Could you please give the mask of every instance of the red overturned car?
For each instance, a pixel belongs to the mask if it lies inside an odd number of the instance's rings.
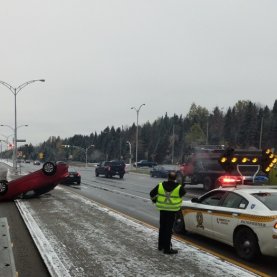
[[[38,170],[27,175],[25,175],[9,182],[5,180],[0,180],[0,202],[6,201],[13,200],[17,198],[27,198],[31,196],[38,196],[42,194],[46,193],[54,189],[57,184],[64,180],[68,175],[68,165],[63,162],[45,162],[40,170]]]

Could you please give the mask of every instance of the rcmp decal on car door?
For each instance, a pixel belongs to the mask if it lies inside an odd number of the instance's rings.
[[[197,226],[195,227],[200,228],[204,229],[203,220],[203,216],[202,212],[197,212],[196,215]]]

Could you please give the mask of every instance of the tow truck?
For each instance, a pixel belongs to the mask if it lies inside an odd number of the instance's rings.
[[[203,184],[203,187],[206,192],[218,187],[223,177],[228,177],[238,184],[253,184],[258,177],[265,181],[268,177],[270,171],[276,163],[277,159],[270,149],[260,150],[238,149],[234,149],[230,147],[226,148],[222,145],[217,146],[201,146],[195,147],[192,154],[187,158],[186,162],[182,164],[177,172],[177,181],[182,184],[187,185]]]

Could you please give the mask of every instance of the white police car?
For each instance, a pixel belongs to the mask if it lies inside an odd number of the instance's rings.
[[[181,210],[177,215],[174,226],[175,233],[183,233],[187,231],[205,236],[214,239],[232,246],[236,249],[238,256],[246,260],[252,260],[260,254],[268,255],[277,257],[277,188],[267,186],[242,186],[232,187],[221,187],[211,191],[198,198],[194,198],[183,202]]]

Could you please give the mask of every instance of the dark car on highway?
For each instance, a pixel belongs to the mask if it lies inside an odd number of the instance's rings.
[[[60,183],[63,184],[67,185],[74,184],[80,185],[81,183],[81,176],[79,172],[75,169],[73,168],[69,168],[68,171],[69,175],[68,173],[68,176]]]
[[[173,172],[172,171],[176,172],[177,168],[175,166],[167,165],[157,165],[159,166],[154,166],[150,171],[150,175],[151,177],[166,178],[168,177],[169,172]]]
[[[139,162],[135,163],[134,164],[135,167],[152,167],[157,166],[157,163],[155,162],[150,161],[146,160],[140,160]]]
[[[125,163],[122,161],[113,160],[111,161],[103,161],[97,165],[97,166],[95,169],[95,176],[98,177],[99,175],[103,175],[107,178],[110,178],[114,176],[118,175],[121,180],[124,176],[125,172]]]

